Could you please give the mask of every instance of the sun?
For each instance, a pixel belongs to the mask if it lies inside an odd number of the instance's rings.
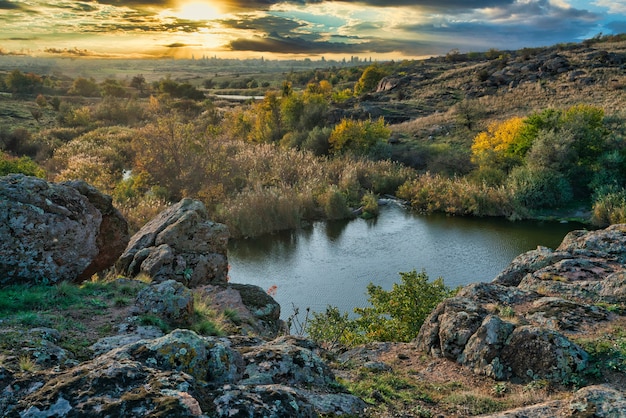
[[[219,18],[221,14],[219,10],[209,2],[193,1],[192,2],[182,3],[175,14],[180,18],[190,20],[210,20]]]

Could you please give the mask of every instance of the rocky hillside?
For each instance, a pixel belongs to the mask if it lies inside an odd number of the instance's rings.
[[[0,177],[0,230],[13,247],[0,258],[1,298],[0,305],[0,415],[10,417],[270,416],[275,417],[356,416],[463,416],[487,414],[504,417],[575,416],[620,417],[626,410],[626,282],[623,269],[626,261],[626,225],[616,225],[601,231],[570,233],[556,250],[541,248],[519,256],[491,283],[473,283],[439,305],[428,318],[415,341],[407,344],[383,343],[329,353],[304,337],[289,336],[280,318],[280,306],[260,287],[228,283],[226,246],[229,231],[208,219],[202,203],[187,199],[171,206],[129,239],[119,221],[108,230],[107,215],[120,219],[103,194],[83,183],[54,184],[21,175]],[[103,255],[109,260],[105,279],[84,276]]]
[[[484,115],[502,119],[515,115],[523,116],[533,111],[553,107],[566,107],[580,103],[602,106],[608,113],[623,108],[623,96],[626,85],[626,41],[612,42],[585,43],[539,48],[528,48],[516,51],[491,51],[485,54],[451,54],[422,61],[410,61],[382,65],[390,74],[380,81],[376,90],[344,105],[344,110],[353,115],[377,117],[384,116],[386,121],[393,125],[434,115],[441,115],[465,100],[476,101]],[[453,116],[447,121],[454,122]]]

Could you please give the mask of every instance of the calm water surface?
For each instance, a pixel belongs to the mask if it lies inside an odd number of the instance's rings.
[[[431,279],[442,277],[448,286],[453,287],[479,281],[491,281],[514,257],[539,245],[556,248],[568,231],[582,228],[577,224],[537,222],[511,222],[501,219],[449,217],[442,215],[418,215],[392,204],[382,208],[380,216],[372,220],[357,219],[349,222],[319,222],[301,230],[285,232],[253,239],[232,241],[229,248],[230,277],[232,282],[254,284],[266,289],[277,285],[275,298],[281,305],[283,319],[293,313],[293,304],[302,310],[308,306],[315,311],[323,311],[327,305],[339,306],[340,310],[352,312],[354,307],[367,305],[366,285],[371,282],[388,289],[399,280],[399,272],[424,269]]]

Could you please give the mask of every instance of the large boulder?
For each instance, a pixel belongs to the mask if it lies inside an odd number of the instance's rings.
[[[207,285],[197,289],[201,295],[209,300],[213,308],[218,312],[228,311],[235,314],[240,333],[247,335],[255,335],[263,338],[272,339],[276,337],[285,330],[285,323],[280,318],[281,307],[267,292],[258,286],[252,285],[231,283],[227,285]]]
[[[56,283],[63,280],[80,282],[113,265],[129,241],[127,223],[113,206],[110,198],[82,181],[59,183],[50,183],[44,180],[19,174],[13,174],[0,178],[0,254],[0,285],[19,283]]]
[[[196,287],[208,284],[218,284],[227,282],[228,265],[226,256],[229,233],[225,225],[213,222],[208,219],[206,209],[201,202],[189,199],[184,199],[168,208],[148,223],[132,237],[127,247],[117,262],[117,268],[123,274],[133,277],[143,272],[158,282],[172,279],[182,283],[188,287]]]
[[[490,283],[477,283],[466,286],[454,297],[443,301],[425,321],[415,341],[419,349],[437,357],[444,357],[466,366],[475,372],[501,380],[508,379],[528,380],[545,379],[555,382],[564,382],[587,367],[589,355],[573,341],[593,329],[610,329],[616,318],[607,308],[612,305],[625,306],[626,284],[624,264],[626,260],[626,225],[614,225],[606,229],[597,231],[575,231],[568,234],[556,251],[542,247],[519,256]]]
[[[78,366],[62,371],[51,370],[39,372],[23,380],[15,380],[0,392],[0,415],[10,417],[87,416],[143,417],[148,416],[186,417],[197,416],[225,417],[240,416],[312,417],[322,415],[339,415],[362,416],[366,405],[362,400],[341,390],[330,370],[314,352],[316,347],[306,339],[286,338],[268,343],[258,339],[201,337],[189,330],[176,330],[169,334],[152,340],[140,340],[112,350]]]

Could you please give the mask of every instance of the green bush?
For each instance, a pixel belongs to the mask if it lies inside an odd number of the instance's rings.
[[[622,223],[626,223],[626,190],[622,188],[606,188],[598,192],[595,197],[594,200],[592,212],[592,223],[597,226],[601,227],[605,227],[612,224]]]
[[[454,295],[456,291],[449,288],[445,285],[441,277],[430,283],[425,272],[418,273],[414,271],[406,273],[400,273],[401,283],[394,283],[390,291],[386,291],[379,286],[370,283],[367,288],[370,306],[363,308],[355,308],[354,312],[359,316],[353,319],[349,318],[347,313],[341,314],[337,308],[329,306],[324,313],[313,313],[312,318],[307,328],[307,332],[313,340],[328,346],[344,345],[349,346],[374,341],[410,341],[416,337],[425,319],[438,304],[445,299]]]
[[[525,167],[515,167],[507,179],[507,188],[512,194],[512,198],[522,206],[530,209],[549,208],[555,208],[566,204],[571,201],[573,196],[571,186],[565,177],[560,173],[556,171],[548,169],[543,169],[535,170]]]
[[[4,153],[0,152],[0,176],[4,176],[11,173],[18,173],[43,178],[45,177],[45,171],[41,168],[33,161],[29,157],[13,158]]]
[[[347,203],[346,197],[336,186],[332,186],[324,193],[318,197],[319,204],[325,213],[327,219],[332,220],[344,219],[348,217],[350,212]]]

